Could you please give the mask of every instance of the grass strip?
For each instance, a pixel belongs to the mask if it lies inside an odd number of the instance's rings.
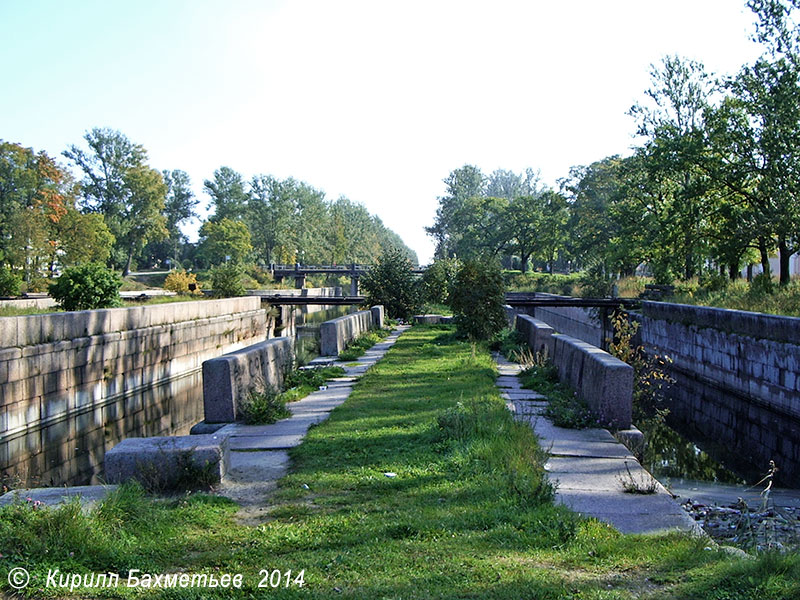
[[[550,488],[542,483],[541,453],[529,428],[513,423],[496,394],[494,363],[481,347],[473,359],[471,345],[456,341],[447,329],[417,326],[405,333],[385,357],[362,378],[348,400],[327,421],[311,429],[304,443],[292,451],[292,473],[280,481],[267,522],[253,528],[235,524],[236,506],[222,498],[196,493],[166,501],[150,501],[136,486],[125,486],[94,511],[83,512],[73,504],[53,511],[24,502],[0,510],[0,587],[11,593],[5,574],[13,567],[25,567],[32,573],[31,585],[20,594],[29,598],[299,598],[576,599],[780,599],[800,597],[800,558],[796,555],[767,555],[748,561],[706,548],[710,542],[681,535],[623,536],[605,524],[580,518],[549,501]],[[107,591],[50,589],[43,586],[49,567],[80,574],[113,571],[125,575],[130,568],[152,573],[243,573],[244,587],[238,590],[121,589]],[[304,572],[305,587],[257,588],[265,570]]]

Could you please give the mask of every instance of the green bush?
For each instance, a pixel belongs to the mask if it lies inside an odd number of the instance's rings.
[[[22,284],[22,277],[9,268],[7,267],[0,267],[0,296],[17,296],[20,292]]]
[[[197,281],[195,273],[188,273],[183,269],[171,271],[166,277],[164,283],[164,289],[180,294],[201,294],[200,284]]]
[[[122,285],[122,278],[115,272],[98,263],[86,263],[68,268],[49,288],[49,293],[64,310],[70,311],[109,308],[121,306],[119,290]]]
[[[271,389],[252,390],[245,401],[240,402],[239,409],[242,418],[246,424],[269,424],[274,423],[279,420],[291,416],[290,412],[286,407],[286,401],[279,392]]]
[[[504,286],[499,266],[495,263],[476,260],[465,261],[458,273],[454,285],[451,305],[454,313],[454,321],[460,335],[473,341],[489,339],[507,325],[504,307]]]
[[[425,270],[421,280],[421,295],[423,302],[431,304],[449,304],[452,290],[460,264],[457,259],[438,259]]]
[[[390,249],[385,251],[378,260],[361,279],[361,286],[371,305],[383,305],[387,315],[395,318],[408,319],[420,310],[421,305],[418,278],[412,271],[413,265],[398,249]]]
[[[240,266],[234,263],[227,264],[216,266],[211,269],[211,285],[214,296],[220,298],[244,296],[247,292],[242,282],[243,272]]]

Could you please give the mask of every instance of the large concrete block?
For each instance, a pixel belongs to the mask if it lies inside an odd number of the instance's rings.
[[[526,336],[526,341],[533,352],[538,353],[546,353],[548,357],[552,358],[554,354],[554,340],[553,336],[555,332],[553,328],[545,323],[528,315],[518,314],[516,318],[516,329]]]
[[[348,342],[372,328],[372,313],[368,311],[360,311],[355,313],[324,322],[320,328],[320,355],[325,356],[335,356],[345,349]]]
[[[372,314],[372,323],[373,327],[378,328],[383,328],[385,319],[384,308],[383,304],[370,307],[370,311]]]
[[[246,399],[253,389],[275,388],[279,389],[282,384],[285,370],[291,366],[292,358],[292,341],[287,337],[273,339],[246,347],[240,350],[203,362],[203,396],[205,415],[205,421],[209,423],[232,422],[236,420],[239,403]]]
[[[182,487],[190,487],[199,483],[211,484],[220,482],[227,471],[229,462],[228,436],[212,434],[205,435],[140,438],[127,438],[105,453],[104,467],[106,480],[110,483],[120,483],[135,479],[148,486],[160,489]]]

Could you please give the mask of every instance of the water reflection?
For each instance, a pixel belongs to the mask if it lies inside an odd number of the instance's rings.
[[[319,355],[320,345],[320,325],[325,321],[357,311],[357,307],[339,306],[313,307],[317,309],[310,313],[307,306],[299,307],[293,307],[293,313],[295,321],[295,354],[299,363],[305,363]]]
[[[636,426],[644,433],[645,441],[642,463],[655,477],[667,485],[670,480],[682,480],[687,479],[720,483],[743,484],[746,480],[724,466],[696,444],[683,437],[679,432],[672,428],[662,419],[656,417],[640,421]],[[702,445],[713,452],[708,442]]]

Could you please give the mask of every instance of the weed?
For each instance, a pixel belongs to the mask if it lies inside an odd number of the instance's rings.
[[[626,473],[617,477],[625,493],[648,495],[656,493],[659,485],[657,480],[650,475],[646,470],[642,469],[641,473],[637,475],[633,474],[628,465],[628,461],[624,461]]]
[[[264,389],[254,389],[249,392],[247,399],[240,401],[239,410],[243,421],[247,424],[269,424],[274,423],[279,420],[291,416],[290,412],[286,407],[286,400],[282,397],[281,393],[273,389],[268,388]]]

